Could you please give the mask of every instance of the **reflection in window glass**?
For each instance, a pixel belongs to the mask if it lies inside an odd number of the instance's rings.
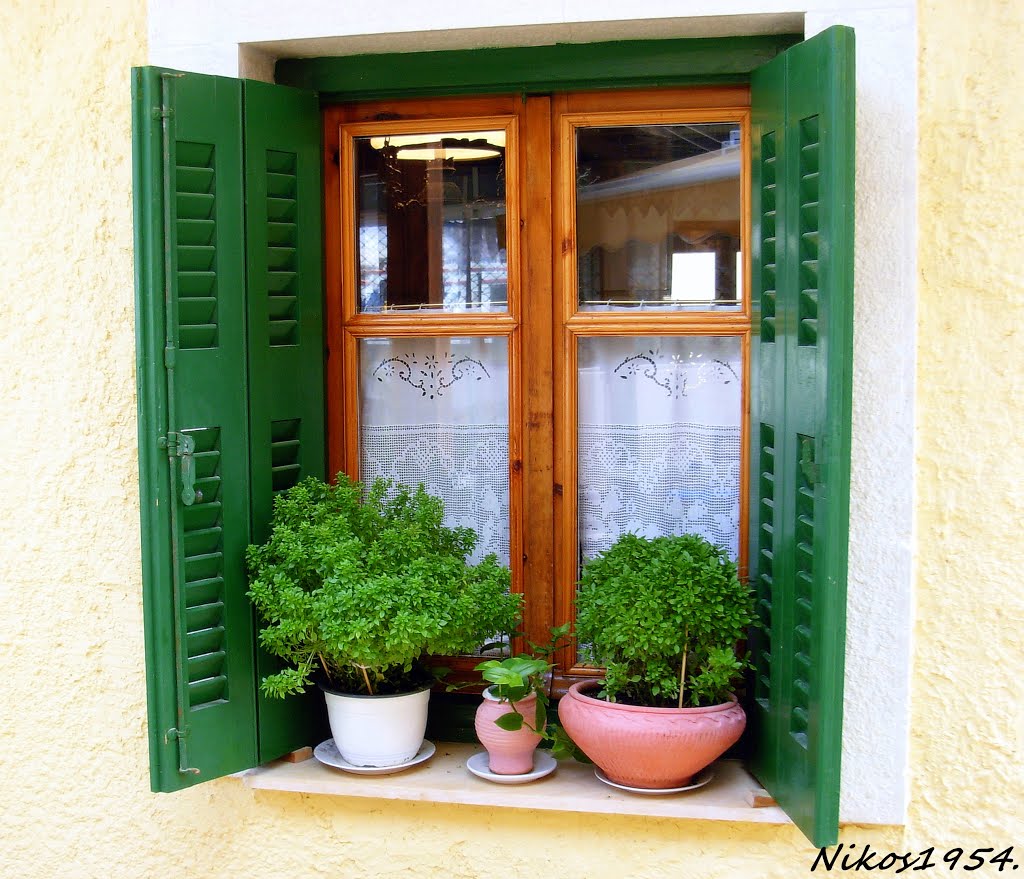
[[[714,298],[716,261],[714,252],[673,253],[671,267],[672,274],[670,295],[673,301],[686,302],[706,302]]]
[[[579,128],[576,133],[576,223],[580,309],[588,310],[652,308],[662,310],[738,308],[742,284],[737,271],[741,223],[740,170],[741,163],[740,128],[736,122]],[[713,284],[700,286],[700,296],[686,280],[676,280],[677,266],[703,264],[710,259],[714,264]],[[676,259],[679,255],[702,254],[703,260]]]
[[[505,131],[478,131],[355,138],[359,310],[368,312],[433,310],[451,312],[507,310],[508,277],[505,226]]]

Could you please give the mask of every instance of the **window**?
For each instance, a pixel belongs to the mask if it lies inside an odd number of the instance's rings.
[[[580,562],[609,547],[626,529],[652,535],[695,529],[745,561],[744,380],[749,350],[750,308],[737,258],[749,208],[745,191],[749,88],[721,88],[388,102],[333,106],[325,109],[326,215],[341,218],[327,237],[328,469],[367,480],[380,476],[415,485],[421,482],[445,500],[450,523],[473,527],[480,536],[479,556],[492,551],[513,571],[513,590],[523,593],[527,640],[543,644],[551,627],[569,619]],[[712,256],[711,286],[702,299],[691,285],[681,298],[670,279],[679,255]],[[557,659],[555,693],[588,671],[567,648]],[[715,253],[676,254],[674,248],[720,239],[726,282],[715,287]],[[445,658],[445,665],[472,681],[473,658]]]
[[[252,616],[245,598],[244,546],[265,536],[272,496],[304,474],[325,474],[325,410],[331,455],[356,470],[361,447],[343,438],[364,427],[390,427],[386,401],[351,391],[401,371],[409,339],[430,340],[429,356],[467,371],[522,372],[478,427],[501,430],[500,410],[508,412],[510,563],[552,571],[531,600],[527,625],[541,631],[548,617],[565,618],[580,554],[604,538],[569,498],[590,496],[597,477],[579,464],[587,430],[620,429],[619,404],[606,405],[602,370],[629,369],[637,340],[688,376],[699,358],[710,374],[736,373],[749,347],[749,435],[737,454],[749,456],[750,498],[739,497],[738,529],[749,529],[748,563],[765,628],[751,633],[756,665],[751,718],[755,773],[819,845],[835,834],[838,787],[849,442],[850,206],[852,171],[852,33],[835,27],[752,72],[750,180],[741,177],[752,223],[749,233],[716,217],[704,229],[682,222],[664,235],[628,237],[625,249],[583,231],[583,203],[627,196],[643,169],[600,174],[601,145],[624,136],[663,142],[677,125],[719,126],[716,155],[726,155],[746,99],[720,116],[665,106],[666,92],[632,92],[628,109],[608,107],[606,94],[508,100],[508,110],[467,113],[458,100],[432,99],[428,116],[393,135],[431,137],[387,148],[427,150],[409,162],[458,163],[452,149],[469,148],[508,153],[519,137],[529,163],[506,177],[504,216],[497,206],[497,177],[462,175],[457,182],[426,166],[420,256],[430,282],[420,296],[373,241],[398,233],[370,183],[352,190],[351,204],[374,219],[355,235],[355,210],[321,213],[321,192],[340,186],[344,161],[324,163],[317,96],[269,85],[144,68],[134,73],[134,102],[140,452],[153,789],[171,790],[271,759],[300,743],[310,728],[303,706],[263,703],[255,685],[266,661],[255,648]],[[350,271],[351,313],[327,298],[328,340],[341,329],[343,378],[324,385],[322,271],[326,258],[328,289]],[[714,253],[715,293],[675,295],[671,275],[676,254]],[[348,117],[351,137],[342,148],[360,156],[371,179],[376,137],[389,135]],[[727,277],[747,239],[750,244],[750,295]],[[452,204],[485,203],[455,219],[445,214],[447,182],[457,183]],[[332,263],[332,240],[361,252]],[[527,307],[525,290],[554,309]],[[516,175],[542,181],[533,189],[515,184]],[[517,520],[516,510],[530,509],[530,525]],[[577,210],[561,195],[575,187]],[[671,157],[690,173],[697,162]],[[529,258],[503,260],[518,247]],[[580,672],[563,656],[563,673]]]

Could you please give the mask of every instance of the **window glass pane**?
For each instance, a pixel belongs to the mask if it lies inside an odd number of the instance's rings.
[[[355,138],[359,311],[374,313],[393,311],[493,312],[507,310],[508,277],[505,227],[505,131],[474,131]]]
[[[360,340],[359,358],[360,418],[360,477],[366,482],[382,476],[414,487],[422,482],[428,491],[444,500],[447,525],[472,527],[480,537],[472,561],[494,552],[502,565],[509,564],[509,469],[508,346],[506,337],[367,338]]]
[[[578,409],[579,544],[581,561],[609,548],[619,535],[628,532],[650,537],[697,532],[738,558],[742,397],[741,381],[742,365],[739,337],[597,337],[580,339]]]
[[[741,156],[739,123],[686,124],[579,128],[576,141],[576,219],[579,301],[581,310],[653,309],[658,310],[737,310],[742,283],[738,276],[741,225],[740,174]]]

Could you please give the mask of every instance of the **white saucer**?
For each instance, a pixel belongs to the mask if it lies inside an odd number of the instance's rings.
[[[369,776],[394,774],[415,766],[426,761],[432,757],[436,749],[434,744],[428,740],[424,740],[416,755],[410,760],[400,764],[382,767],[367,767],[354,765],[346,761],[339,752],[333,737],[317,745],[314,751],[315,758],[326,765],[355,774]]]
[[[480,752],[473,755],[466,761],[466,768],[474,775],[485,780],[500,784],[514,785],[528,783],[544,777],[552,773],[557,767],[557,761],[549,752],[537,750],[534,754],[533,768],[531,772],[515,775],[496,774],[490,771],[487,752]]]
[[[621,790],[637,794],[658,796],[679,793],[698,789],[708,784],[714,777],[713,767],[708,767],[696,774],[691,785],[672,788],[660,789],[651,789],[631,787],[614,781],[607,777],[599,767],[595,766],[595,775],[601,782]]]

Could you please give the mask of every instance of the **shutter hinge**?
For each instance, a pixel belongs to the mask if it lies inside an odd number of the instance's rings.
[[[169,459],[176,457],[181,459],[181,480],[182,484],[181,499],[184,505],[190,506],[197,502],[202,502],[203,498],[202,491],[195,489],[195,438],[188,434],[179,432],[170,432],[165,436],[160,436],[157,441],[159,448],[167,450]]]
[[[170,744],[172,740],[176,741],[179,759],[179,766],[178,770],[180,774],[192,774],[196,775],[200,774],[200,770],[194,767],[190,767],[188,758],[187,747],[187,738],[189,731],[187,728],[180,730],[176,728],[170,728],[165,734],[165,744]]]
[[[173,369],[176,365],[176,358],[177,348],[173,345],[165,345],[164,352],[164,365],[166,369]]]
[[[153,119],[156,120],[168,118],[172,118],[174,115],[174,109],[170,107],[154,107],[151,114]]]

